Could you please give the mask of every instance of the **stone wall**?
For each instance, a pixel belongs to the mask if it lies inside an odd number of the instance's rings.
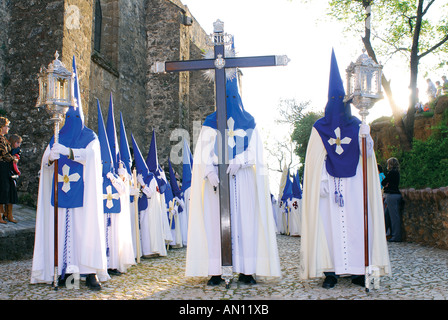
[[[404,202],[404,207],[402,216],[404,241],[415,242],[444,249],[448,249],[448,187],[444,187],[437,189],[423,189],[419,190],[411,189],[401,190]]]
[[[9,10],[7,10],[7,6],[6,1],[0,1],[0,21],[2,21],[2,28],[0,28],[0,110],[4,110],[5,104],[4,106],[5,100],[5,87],[7,87],[10,80],[9,76],[6,72],[6,68],[8,49],[8,26],[10,21]]]
[[[146,104],[147,108],[139,120],[141,124],[141,130],[147,134],[137,140],[142,152],[149,149],[152,130],[156,131],[159,163],[167,169],[167,160],[174,145],[179,144],[181,138],[178,133],[188,132],[190,149],[193,144],[193,123],[204,119],[206,115],[214,111],[214,84],[205,81],[200,71],[190,72],[170,73],[160,74],[148,73],[146,88],[148,93]],[[185,6],[179,1],[149,0],[147,11],[147,30],[148,48],[147,65],[151,66],[158,61],[171,61],[201,59],[205,45],[204,40],[207,35]],[[175,169],[180,172],[182,167],[174,164]],[[192,19],[192,23],[187,21],[187,17]],[[172,156],[171,161],[175,162]]]
[[[47,66],[54,58],[54,54],[57,49],[64,63],[70,59],[64,56],[63,49],[64,1],[41,1],[16,0],[1,2],[6,5],[7,24],[2,22],[2,27],[7,25],[7,39],[4,43],[4,55],[5,67],[3,77],[7,79],[4,86],[4,100],[2,107],[11,122],[10,134],[20,134],[23,139],[21,160],[19,164],[23,177],[19,180],[19,189],[33,195],[37,194],[38,175],[42,154],[53,132],[53,127],[48,123],[49,115],[44,111],[38,111],[35,106],[38,95],[38,88],[37,75],[41,66]]]
[[[22,156],[19,164],[22,174],[18,184],[18,194],[31,196],[36,201],[41,157],[53,133],[53,127],[45,110],[38,111],[35,107],[38,95],[37,75],[41,66],[47,66],[54,58],[55,51],[59,51],[59,58],[71,71],[73,55],[76,59],[85,123],[90,129],[97,130],[97,98],[100,103],[103,115],[106,119],[111,93],[114,101],[116,127],[119,127],[120,111],[123,116],[129,140],[131,132],[135,137],[141,150],[146,155],[149,149],[152,130],[156,130],[159,162],[167,168],[167,160],[173,145],[179,143],[179,137],[174,134],[178,128],[190,138],[190,147],[193,143],[193,122],[199,122],[214,109],[214,84],[205,82],[200,72],[175,74],[154,74],[149,70],[155,61],[199,59],[205,49],[205,32],[180,0],[140,0],[130,1],[108,0],[0,0],[0,19],[3,27],[0,31],[0,114],[6,114],[12,123],[10,132],[23,136]],[[99,50],[94,50],[95,29],[95,8],[99,2],[101,6],[102,17],[101,40]]]

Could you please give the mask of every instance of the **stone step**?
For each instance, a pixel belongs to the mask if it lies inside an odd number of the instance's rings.
[[[34,208],[19,204],[13,204],[13,216],[17,221],[17,223],[8,222],[7,224],[0,224],[0,261],[13,260],[32,257],[33,253],[36,215],[36,209]]]

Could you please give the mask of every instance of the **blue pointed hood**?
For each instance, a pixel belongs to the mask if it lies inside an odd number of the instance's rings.
[[[132,165],[132,160],[128,141],[125,127],[121,111],[120,114],[120,149],[119,147],[120,160],[123,164],[129,175],[132,175],[131,169]]]
[[[149,170],[149,171],[153,173],[156,179],[158,185],[159,191],[162,195],[165,191],[167,182],[164,178],[164,174],[158,162],[157,147],[155,132],[153,129],[151,144],[150,143],[150,148],[146,159],[146,163]]]
[[[291,199],[293,195],[292,184],[292,183],[290,179],[289,169],[287,174],[285,186],[283,192],[281,199],[284,202],[286,202],[286,200]]]
[[[135,140],[133,135],[131,134],[132,143],[133,145],[134,155],[135,165],[137,173],[138,174],[142,174],[143,178],[144,181],[146,185],[149,185],[154,176],[149,170],[145,161]]]
[[[76,100],[76,106],[70,106],[65,116],[65,120],[64,125],[59,132],[59,143],[70,148],[84,148],[97,137],[94,131],[84,126],[84,117],[79,86],[78,73],[77,73],[75,57],[73,55],[73,72],[75,76],[74,79],[74,96]],[[51,137],[50,146],[52,146],[54,142],[54,137]]]
[[[114,115],[114,110],[112,92],[110,95],[110,99],[108,115],[106,126],[106,131],[109,143],[111,153],[114,165],[116,171],[117,173],[119,161],[119,146],[116,131]]]
[[[293,176],[293,177],[292,189],[293,197],[298,199],[302,199],[302,191],[301,189],[299,175],[297,171],[297,174]]]
[[[137,173],[138,174],[136,175],[141,174],[146,185],[150,185],[151,181],[154,177],[152,173],[149,170],[144,159],[136,142],[133,135],[131,134],[132,143],[133,145],[135,165]],[[146,196],[143,192],[138,200],[138,207],[139,211],[145,210],[148,206],[148,201]]]
[[[358,164],[360,154],[358,137],[360,120],[351,115],[351,110],[349,104],[344,103],[345,92],[334,52],[334,49],[331,56],[331,61],[328,96],[328,101],[325,110],[325,116],[317,121],[314,126],[321,138],[327,152],[326,167],[329,174],[334,177],[353,177],[356,173],[356,168]]]
[[[104,213],[117,213],[121,212],[121,203],[118,192],[112,183],[110,179],[106,177],[109,172],[115,173],[114,162],[110,151],[110,147],[104,122],[99,101],[97,98],[98,120],[98,137],[100,144],[101,153],[102,169],[103,183],[102,181],[103,197],[103,205]],[[113,196],[112,199],[103,196],[108,195],[108,194]]]
[[[112,156],[110,150],[110,145],[108,139],[106,130],[103,118],[99,101],[97,100],[98,122],[98,138],[100,142],[101,154],[102,168],[103,178],[110,172],[114,172],[114,165]]]
[[[182,193],[177,183],[177,179],[176,179],[174,171],[172,167],[170,159],[168,159],[170,183],[171,189],[174,196],[180,198],[178,199],[182,199]]]

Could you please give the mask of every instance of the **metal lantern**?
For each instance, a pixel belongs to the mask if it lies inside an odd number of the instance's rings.
[[[59,55],[57,51],[56,51],[54,60],[49,64],[48,68],[41,67],[40,72],[38,75],[39,85],[39,95],[36,107],[38,108],[45,107],[52,117],[51,120],[58,123],[61,122],[70,105],[76,106],[73,87],[74,87],[74,78],[73,73],[66,69],[63,63],[58,59]]]
[[[366,54],[364,49],[362,54],[358,58],[355,63],[352,62],[346,70],[347,76],[347,93],[344,101],[351,101],[360,110],[360,114],[364,119],[368,113],[368,109],[372,107],[375,102],[383,98],[381,88],[382,66],[376,63]]]

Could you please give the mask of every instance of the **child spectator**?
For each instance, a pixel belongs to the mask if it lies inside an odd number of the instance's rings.
[[[8,139],[12,149],[11,150],[11,155],[15,157],[19,160],[20,159],[21,151],[20,147],[22,142],[22,138],[18,135],[16,134],[12,134]],[[18,162],[13,162],[13,178],[17,178],[21,174],[18,168],[17,163]]]

